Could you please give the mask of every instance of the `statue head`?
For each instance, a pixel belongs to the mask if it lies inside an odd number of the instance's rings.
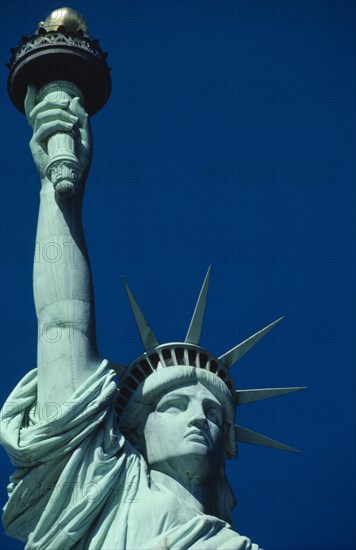
[[[144,455],[151,469],[164,473],[190,484],[200,485],[215,479],[219,470],[223,466],[224,452],[224,409],[214,393],[199,381],[173,388],[161,396],[148,416],[143,431]]]
[[[159,368],[141,383],[135,391],[121,415],[120,428],[130,441],[138,448],[145,458],[150,468],[167,473],[174,471],[185,476],[188,481],[205,482],[218,474],[219,469],[223,467],[225,458],[232,458],[236,453],[234,420],[235,406],[233,396],[225,384],[216,374],[194,366],[177,364],[166,368]]]
[[[186,343],[171,343],[159,346],[144,353],[125,371],[120,382],[120,395],[117,402],[117,407],[120,417],[120,427],[126,434],[134,426],[140,426],[142,430],[148,415],[154,411],[162,398],[180,388],[184,393],[184,388],[202,386],[212,395],[214,400],[218,403],[221,410],[223,431],[230,436],[224,438],[224,458],[236,456],[234,430],[235,404],[235,396],[233,382],[226,368],[217,358],[199,346]]]
[[[231,523],[231,510],[235,503],[234,497],[225,475],[225,459],[236,456],[236,445],[234,419],[235,415],[235,404],[232,394],[224,382],[214,373],[195,366],[173,364],[166,368],[160,366],[138,386],[120,416],[120,428],[126,437],[142,455],[146,461],[149,471],[157,471],[167,475],[186,486],[194,485],[204,491],[210,496],[211,513]]]
[[[215,356],[199,345],[210,274],[210,267],[200,293],[186,337],[184,342],[159,345],[138,304],[126,283],[126,289],[144,347],[146,351],[128,367],[118,366],[117,370],[120,380],[117,408],[120,428],[129,441],[140,451],[146,460],[149,468],[194,483],[215,485],[220,511],[217,515],[225,520],[228,516],[226,510],[234,505],[233,496],[226,479],[224,468],[225,459],[237,457],[236,442],[241,441],[291,451],[295,449],[234,424],[236,407],[241,405],[291,392],[303,388],[278,388],[243,390],[236,390],[229,369],[238,360],[277,324],[280,318],[219,357]]]

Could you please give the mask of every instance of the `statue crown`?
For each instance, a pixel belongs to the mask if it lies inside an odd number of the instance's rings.
[[[229,369],[234,364],[281,321],[283,317],[276,320],[234,347],[219,357],[214,355],[199,345],[202,329],[211,269],[210,265],[203,283],[184,342],[176,342],[159,344],[140,307],[125,280],[124,283],[130,304],[145,351],[127,367],[115,364],[115,368],[120,379],[119,392],[117,403],[117,411],[120,416],[136,391],[150,375],[164,369],[174,366],[185,366],[208,371],[224,382],[232,397],[234,404],[238,406],[304,389],[304,387],[295,387],[236,390]],[[236,441],[297,452],[294,448],[242,427],[235,425],[235,432]]]

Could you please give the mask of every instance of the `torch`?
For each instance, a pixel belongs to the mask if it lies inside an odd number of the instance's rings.
[[[110,95],[111,89],[110,69],[106,63],[107,54],[100,48],[98,40],[90,37],[85,19],[72,8],[60,8],[51,13],[44,21],[40,22],[37,30],[33,36],[24,35],[18,45],[11,50],[12,57],[7,65],[10,71],[8,78],[8,93],[16,108],[24,113],[24,101],[29,84],[34,84],[37,89],[36,103],[43,100],[53,101],[64,99],[80,98],[88,115],[94,115],[104,106]],[[75,192],[80,166],[76,149],[77,142],[75,132],[57,132],[48,139],[47,145],[49,160],[46,170],[46,176],[52,182],[57,193],[63,198],[71,197]]]

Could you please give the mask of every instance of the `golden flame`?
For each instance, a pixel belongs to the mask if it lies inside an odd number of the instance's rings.
[[[80,13],[73,9],[66,7],[55,9],[44,21],[39,22],[39,28],[42,27],[49,31],[56,31],[59,26],[64,26],[67,32],[75,32],[79,30],[82,30],[85,36],[89,36],[88,29],[86,22],[84,18]]]

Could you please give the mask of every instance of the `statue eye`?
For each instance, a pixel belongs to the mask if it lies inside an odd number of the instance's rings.
[[[170,399],[165,401],[161,404],[158,405],[157,410],[159,412],[169,412],[182,411],[186,410],[187,405],[185,400],[181,398],[173,398],[175,399]]]
[[[223,414],[221,408],[217,405],[210,403],[208,403],[205,408],[205,410],[206,418],[215,424],[221,426],[223,422]]]

